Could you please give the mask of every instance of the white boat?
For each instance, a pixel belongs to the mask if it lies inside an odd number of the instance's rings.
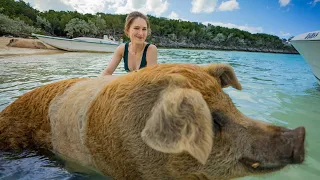
[[[320,84],[320,30],[316,31],[315,31],[302,34],[295,37],[290,41],[291,43],[296,49],[304,58],[310,66],[313,73],[318,82],[319,86]]]
[[[73,51],[80,52],[114,52],[116,48],[120,45],[120,42],[113,41],[109,39],[105,38],[103,39],[84,37],[80,37],[72,39],[57,37],[41,35],[32,33],[32,36],[34,36],[41,40],[41,41],[58,49],[60,49],[75,52]]]

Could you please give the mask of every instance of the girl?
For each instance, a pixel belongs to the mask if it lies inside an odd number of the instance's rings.
[[[112,75],[115,70],[119,64],[122,58],[124,59],[124,67],[127,72],[134,71],[147,66],[151,66],[157,63],[157,48],[155,45],[146,43],[145,41],[147,36],[151,34],[151,31],[149,22],[148,17],[141,13],[136,11],[135,11],[127,15],[126,19],[124,31],[126,35],[130,38],[130,42],[118,46],[116,50],[112,59],[109,64],[102,73],[102,75]]]

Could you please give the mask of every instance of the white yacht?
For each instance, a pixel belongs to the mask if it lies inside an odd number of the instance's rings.
[[[301,34],[295,37],[290,41],[291,43],[295,48],[304,58],[311,67],[311,69],[314,75],[317,80],[319,85],[320,85],[320,30],[311,32]]]

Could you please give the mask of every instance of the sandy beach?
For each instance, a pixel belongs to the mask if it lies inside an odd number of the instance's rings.
[[[0,58],[15,56],[37,55],[50,54],[63,53],[66,51],[62,51],[41,42],[40,40],[36,39],[14,38],[16,37],[0,37]]]

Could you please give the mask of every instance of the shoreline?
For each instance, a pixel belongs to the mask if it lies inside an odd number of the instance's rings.
[[[270,51],[254,50],[247,50],[235,49],[231,49],[215,48],[199,48],[183,47],[173,47],[161,46],[157,46],[158,49],[178,49],[195,50],[206,50],[219,51],[236,52],[247,52],[258,53],[262,53],[279,54],[286,54],[297,55],[301,55],[298,53],[284,52],[280,51],[276,52],[277,51]]]
[[[189,46],[182,46],[170,45],[158,44],[157,46],[158,48],[167,49],[181,49],[200,50],[205,50],[224,51],[228,51],[247,52],[252,52],[263,53],[282,54],[288,54],[299,55],[299,53],[295,51],[294,52],[285,50],[274,49],[260,48],[239,47],[235,47],[217,46],[199,47],[194,46],[187,47]]]
[[[226,45],[223,43],[217,43],[203,42],[199,44],[195,44],[187,40],[177,41],[173,41],[169,38],[168,37],[164,37],[154,36],[152,40],[153,43],[154,41],[157,47],[166,48],[192,49],[207,50],[231,51],[246,52],[255,52],[266,53],[287,54],[300,54],[292,47],[291,49],[291,45],[287,44],[281,48],[271,47],[260,46],[240,44]]]
[[[66,53],[67,51],[60,50],[49,45],[44,43],[38,39],[34,38],[7,37],[2,36],[4,37],[0,37],[0,59],[8,57],[22,56],[35,55],[48,55],[53,54]],[[233,48],[228,47],[230,48],[221,47],[217,48],[187,47],[180,47],[168,45],[159,44],[158,47],[160,49],[180,49],[203,50],[209,50],[226,51],[249,52],[267,53],[280,54],[300,54],[298,53],[287,52],[279,50],[277,51],[273,50],[255,49],[237,48],[233,47]]]

